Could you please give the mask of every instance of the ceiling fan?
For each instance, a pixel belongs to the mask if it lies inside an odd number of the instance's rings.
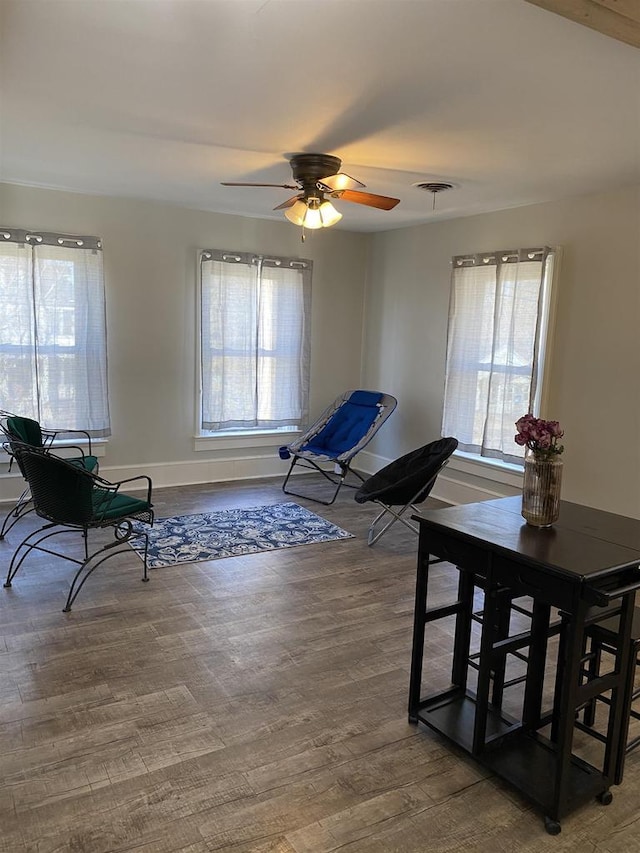
[[[343,217],[329,201],[327,197],[356,203],[383,210],[391,210],[399,203],[400,199],[359,191],[365,184],[340,171],[341,159],[332,155],[313,153],[301,153],[293,156],[290,161],[294,183],[288,184],[221,182],[223,186],[272,187],[297,190],[297,194],[274,208],[274,210],[285,210],[285,218],[297,225],[312,229],[328,227],[338,222]]]

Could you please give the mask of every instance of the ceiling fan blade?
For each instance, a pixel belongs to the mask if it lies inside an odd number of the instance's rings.
[[[369,193],[349,190],[335,192],[335,197],[341,200],[352,202],[384,210],[392,210],[400,201],[400,199]]]
[[[303,197],[302,195],[298,195],[290,198],[286,201],[273,208],[273,210],[279,210],[288,208],[294,205],[296,201],[297,201]]]
[[[242,187],[267,187],[282,188],[294,190],[299,189],[298,185],[282,184],[260,183],[251,183],[229,182],[221,182],[221,185],[225,186]]]
[[[338,173],[336,174],[325,177],[319,180],[318,183],[322,188],[326,187],[330,191],[355,190],[361,187],[365,187],[365,184],[353,178],[345,173]]]

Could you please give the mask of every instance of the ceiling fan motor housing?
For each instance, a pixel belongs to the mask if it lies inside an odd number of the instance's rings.
[[[305,190],[312,190],[321,179],[338,173],[341,166],[341,159],[332,155],[313,153],[303,153],[292,156],[290,163],[294,179],[299,182]]]

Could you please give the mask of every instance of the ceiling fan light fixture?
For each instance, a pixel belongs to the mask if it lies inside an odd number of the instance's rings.
[[[321,218],[323,227],[329,227],[335,224],[342,219],[342,214],[328,201],[324,201],[320,206],[319,211]]]
[[[322,219],[319,208],[308,207],[308,209],[303,221],[302,226],[305,229],[315,230],[323,227]]]
[[[285,211],[285,217],[291,222],[306,229],[314,230],[334,225],[342,218],[342,214],[338,212],[330,202],[317,197],[313,196],[305,200],[301,198]]]
[[[299,226],[303,226],[305,217],[307,213],[307,204],[301,199],[294,203],[291,207],[286,210],[284,214],[287,219],[294,224]]]
[[[324,227],[320,210],[321,201],[319,197],[312,196],[306,199],[307,209],[303,219],[302,228],[314,230]]]

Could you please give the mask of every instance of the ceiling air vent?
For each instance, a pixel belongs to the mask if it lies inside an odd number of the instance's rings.
[[[426,181],[424,182],[419,182],[412,185],[417,188],[429,192],[433,194],[433,210],[435,210],[436,194],[453,189],[455,185],[447,182],[436,182]]]

